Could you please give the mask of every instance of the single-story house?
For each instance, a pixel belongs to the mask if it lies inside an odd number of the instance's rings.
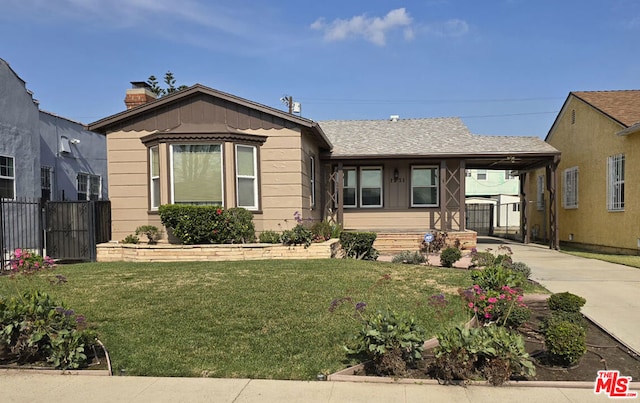
[[[465,168],[500,169],[521,172],[545,166],[553,167],[560,154],[554,147],[535,137],[478,136],[471,133],[459,118],[403,119],[317,122],[198,84],[156,100],[144,83],[134,83],[126,98],[127,110],[90,124],[89,129],[106,135],[109,170],[109,193],[112,205],[113,236],[116,241],[134,232],[136,227],[143,224],[160,225],[157,208],[165,203],[218,204],[227,207],[243,207],[253,212],[257,231],[289,229],[295,225],[293,214],[298,211],[305,220],[332,219],[348,230],[394,231],[426,231],[430,230],[465,231]]]

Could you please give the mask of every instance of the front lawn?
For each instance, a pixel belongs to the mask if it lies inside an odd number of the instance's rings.
[[[110,353],[115,374],[158,376],[198,376],[291,379],[314,379],[318,373],[330,373],[346,366],[346,356],[341,347],[359,330],[359,323],[352,318],[353,305],[344,304],[330,314],[329,307],[334,298],[349,296],[356,302],[365,301],[368,309],[390,308],[411,311],[431,336],[448,325],[460,323],[468,319],[456,289],[470,285],[469,271],[387,263],[346,260],[308,260],[299,261],[202,262],[192,263],[95,263],[60,266],[51,271],[30,278],[0,276],[0,295],[14,295],[18,289],[38,288],[86,316],[88,322],[95,327]],[[450,302],[445,310],[438,312],[429,302],[429,296],[445,293]],[[65,275],[69,283],[52,286],[48,280],[57,274]]]
[[[581,257],[600,260],[612,263],[620,264],[636,268],[640,268],[640,256],[616,254],[601,253],[573,248],[569,246],[563,246],[561,251],[565,253]]]

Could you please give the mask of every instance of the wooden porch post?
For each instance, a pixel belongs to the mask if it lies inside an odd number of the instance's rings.
[[[529,204],[527,200],[527,192],[529,188],[530,184],[530,176],[529,172],[525,172],[520,175],[520,206],[521,204],[520,212],[520,230],[523,237],[523,243],[528,244],[530,241],[530,227],[528,224],[528,214]]]
[[[344,180],[343,163],[339,161],[338,165],[337,180],[337,223],[344,228],[344,221],[343,217],[344,213],[343,201],[343,197],[344,189],[343,191]]]
[[[560,250],[559,241],[558,221],[557,214],[558,210],[557,189],[557,168],[560,160],[560,156],[555,156],[553,162],[546,167],[547,190],[549,191],[549,248],[551,249]]]
[[[459,226],[461,231],[466,231],[466,160],[460,160],[459,169],[460,169],[459,176],[460,189],[459,190],[459,210],[460,222]]]
[[[447,210],[446,201],[447,191],[446,184],[447,186],[446,175],[447,174],[446,161],[441,159],[440,164],[440,195],[439,199],[440,203],[440,231],[446,231],[449,229],[446,220],[446,214]]]

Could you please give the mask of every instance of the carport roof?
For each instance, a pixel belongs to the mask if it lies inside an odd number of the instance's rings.
[[[473,135],[459,118],[430,118],[426,119],[375,120],[323,121],[318,123],[334,146],[331,153],[326,156],[331,159],[364,159],[461,158],[466,160],[469,168],[507,169],[516,170],[529,169],[545,165],[551,158],[561,155],[559,151],[538,137]]]

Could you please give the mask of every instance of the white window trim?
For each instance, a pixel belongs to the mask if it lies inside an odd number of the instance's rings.
[[[91,178],[98,178],[98,185],[97,200],[102,200],[102,177],[99,175],[92,174],[85,172],[78,172],[76,179],[76,199],[79,193],[85,193],[85,198],[81,200],[91,200]],[[81,183],[80,179],[82,175],[84,178],[84,185],[86,189],[85,192],[80,192],[80,183]]]
[[[244,208],[248,210],[258,210],[258,195],[257,154],[257,147],[253,146],[240,144],[236,144],[235,148],[236,158],[236,203],[238,207]],[[254,151],[252,152],[253,162],[253,175],[239,175],[238,159],[237,157],[238,153],[238,149],[242,147],[243,148],[250,148]],[[239,180],[243,178],[248,179],[253,179],[254,206],[244,205],[240,204],[239,195]]]
[[[365,166],[360,168],[357,176],[358,178],[358,186],[357,188],[360,193],[358,199],[360,208],[366,208],[364,209],[373,208],[379,208],[383,207],[384,193],[383,185],[384,183],[384,171],[382,166]],[[380,193],[380,203],[375,205],[363,205],[362,188],[362,171],[380,171],[380,187],[379,185]]]
[[[0,155],[0,157],[9,158],[11,159],[13,176],[8,176],[0,175],[0,179],[3,179],[12,180],[13,186],[13,197],[11,198],[4,198],[7,200],[15,200],[16,198],[16,180],[15,176],[16,174],[15,163],[15,159],[13,156],[5,155]]]
[[[312,209],[316,207],[316,188],[315,190],[316,182],[316,176],[315,157],[313,156],[309,156],[310,162],[310,171],[309,175],[310,185],[310,205]]]
[[[565,169],[563,173],[563,196],[562,198],[563,208],[568,209],[578,209],[578,200],[579,178],[579,171],[577,166],[569,168]]]
[[[618,154],[608,157],[607,163],[607,210],[613,212],[620,211],[624,211],[624,194],[625,158],[624,154]],[[621,172],[622,179],[618,179],[616,176],[616,172]]]
[[[149,182],[150,190],[150,209],[153,211],[158,210],[160,204],[160,200],[155,200],[154,184],[154,180],[157,180],[157,185],[160,191],[160,171],[157,176],[153,176],[153,150],[156,149],[157,151],[158,165],[160,159],[159,148],[158,144],[149,148],[149,168],[150,184]]]
[[[343,175],[343,179],[342,183],[343,187],[343,201],[342,199],[343,208],[357,208],[358,206],[359,194],[358,196],[359,188],[359,173],[357,167],[343,167],[342,173]],[[351,188],[355,189],[355,193],[354,204],[344,204],[344,189],[351,189]],[[344,184],[344,177],[347,171],[355,171],[355,182],[356,182],[353,186],[345,187]]]
[[[439,171],[439,166],[435,165],[418,165],[411,167],[411,178],[413,178],[413,173],[414,169],[435,169],[436,186],[435,184],[436,192],[436,203],[432,204],[418,204],[414,202],[413,194],[413,189],[414,187],[412,182],[410,187],[411,195],[411,207],[439,207],[440,194]]]
[[[190,143],[176,142],[175,145],[181,146],[186,144],[193,145],[220,145],[221,161],[221,182],[222,192],[221,196],[222,200],[222,206],[225,207],[225,181],[224,158],[224,143],[215,142],[199,143]],[[175,204],[175,195],[174,191],[175,189],[174,182],[173,167],[174,163],[173,154],[173,150],[174,144],[169,144],[169,153],[170,164],[169,168],[170,180],[171,204]]]
[[[537,197],[536,202],[536,206],[538,211],[541,211],[545,209],[545,202],[544,197],[545,193],[544,186],[544,176],[542,175],[538,175],[537,178],[537,189],[536,193]]]

